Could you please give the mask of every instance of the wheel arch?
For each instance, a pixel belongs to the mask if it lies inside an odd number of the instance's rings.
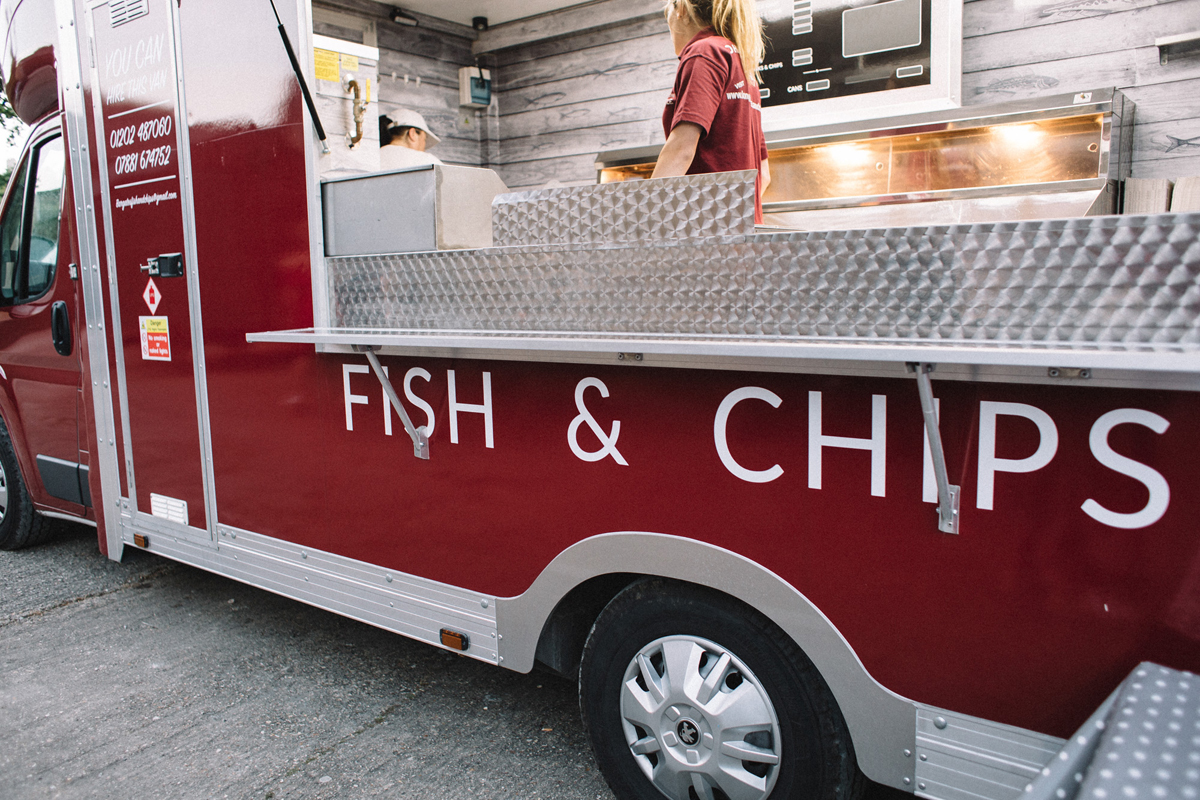
[[[539,658],[558,671],[573,658],[581,621],[591,614],[582,632],[583,637],[607,601],[632,582],[643,576],[662,577],[709,587],[745,603],[773,621],[807,654],[833,692],[850,732],[860,768],[869,779],[912,792],[917,705],[883,687],[868,673],[846,639],[815,605],[771,570],[729,550],[687,538],[647,532],[614,532],[585,539],[560,553],[521,596],[496,599],[496,609],[503,666],[527,673]],[[578,611],[567,600],[581,600]]]
[[[19,476],[25,483],[27,491],[31,491],[30,486],[40,488],[40,474],[37,474],[29,449],[26,445],[23,425],[11,396],[11,388],[5,379],[4,391],[0,392],[0,424],[10,441],[20,474]],[[30,484],[30,475],[37,477],[38,484]]]

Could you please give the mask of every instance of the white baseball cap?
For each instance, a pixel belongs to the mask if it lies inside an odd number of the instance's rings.
[[[403,127],[409,127],[416,128],[425,132],[431,145],[435,145],[440,141],[439,137],[430,130],[423,116],[417,111],[400,107],[392,112],[388,116],[392,120],[390,128]]]

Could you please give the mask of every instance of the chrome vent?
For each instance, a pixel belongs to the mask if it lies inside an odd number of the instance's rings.
[[[149,10],[148,0],[110,0],[109,4],[111,25],[114,28],[148,14]]]

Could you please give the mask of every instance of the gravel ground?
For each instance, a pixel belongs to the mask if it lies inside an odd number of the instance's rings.
[[[91,528],[65,525],[57,538],[45,546],[0,557],[0,799],[30,798],[373,798],[612,800],[596,768],[580,724],[574,684],[546,673],[518,674],[437,649],[130,548],[121,565],[101,557]],[[910,797],[875,787],[872,800]]]

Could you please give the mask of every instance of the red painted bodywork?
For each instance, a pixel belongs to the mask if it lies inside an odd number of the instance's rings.
[[[351,390],[369,400],[352,408],[353,430],[347,430],[343,364],[364,365],[359,357],[318,355],[308,346],[245,343],[245,333],[313,324],[304,140],[310,133],[297,90],[265,9],[221,0],[179,6],[196,214],[196,235],[218,522],[490,594],[516,596],[564,547],[612,531],[649,531],[702,540],[742,554],[781,576],[816,604],[840,630],[873,676],[890,689],[915,700],[1060,736],[1070,733],[1138,661],[1146,659],[1193,670],[1200,668],[1200,539],[1194,534],[1199,502],[1189,486],[1200,472],[1200,413],[1192,393],[1088,387],[935,381],[951,477],[963,490],[961,535],[939,534],[933,505],[921,501],[923,423],[913,380],[441,359],[383,358],[398,389],[408,368],[421,367],[432,376],[412,386],[436,410],[430,462],[416,460],[398,421],[385,436],[383,395],[373,376],[351,373]],[[982,401],[1030,404],[1051,415],[1060,437],[1056,456],[1038,472],[997,475],[994,511],[975,507],[980,405]],[[1137,425],[1119,425],[1108,439],[1115,451],[1159,470],[1173,491],[1168,511],[1150,527],[1123,531],[1097,523],[1080,510],[1089,497],[1116,511],[1133,512],[1147,502],[1143,485],[1100,464],[1089,449],[1089,431],[1101,414],[1120,408],[1145,409],[1170,421],[1162,435]],[[822,392],[825,434],[869,438],[873,395],[887,396],[886,495],[871,496],[867,452],[825,448],[822,489],[808,488],[809,392]],[[578,459],[567,444],[579,380],[602,379],[610,395],[587,394],[587,405],[604,431],[620,420],[619,450],[629,465]],[[753,399],[737,405],[727,424],[730,450],[750,469],[783,468],[778,480],[753,485],[735,477],[720,463],[714,443],[714,415],[727,394],[747,385],[768,389],[782,399],[778,409]],[[483,372],[490,373],[495,447],[485,447],[482,416],[462,412],[459,444],[450,443],[447,370],[455,370],[460,403],[482,403]],[[158,470],[195,471],[195,429],[184,426],[156,431]],[[997,455],[1018,460],[1037,449],[1038,431],[1027,419],[999,419]],[[182,419],[195,402],[179,387],[171,402]],[[140,302],[141,284],[120,287],[122,304]],[[600,447],[584,425],[579,442],[586,450]],[[156,387],[150,372],[134,372],[130,381]]]
[[[187,255],[182,167],[178,151],[176,89],[172,24],[168,5],[158,2],[137,23],[111,26],[103,20],[94,24],[100,111],[104,119],[105,163],[111,194],[106,210],[110,219],[117,281],[129,427],[138,509],[149,512],[153,493],[187,502],[189,525],[206,528],[199,421],[197,414],[189,284],[186,277],[151,277],[145,265],[162,254],[183,253],[183,273],[203,268]],[[166,326],[169,344],[167,361],[145,358],[139,320],[156,319]],[[151,307],[143,296],[152,280],[161,299]],[[148,164],[147,155],[159,158]]]
[[[57,110],[59,97],[53,47],[57,33],[52,6],[28,0],[1,0],[0,5],[0,18],[4,27],[3,45],[0,50],[4,79],[4,91],[19,118],[31,125]]]
[[[73,261],[76,238],[73,218],[63,214],[60,225],[55,276],[45,294],[21,305],[0,307],[0,365],[8,379],[0,382],[0,412],[12,437],[21,472],[34,503],[40,508],[83,516],[88,513],[84,506],[48,495],[35,462],[37,454],[75,463],[81,462],[78,420],[81,385],[81,361],[79,343],[82,338],[76,282],[69,278],[69,264]],[[74,351],[67,357],[56,352],[51,337],[51,306],[58,301],[64,302],[73,327]],[[69,208],[74,201],[69,179],[64,186],[62,203]],[[6,192],[3,208],[5,214],[13,201],[12,192]],[[14,171],[24,169],[30,155],[26,152]],[[34,139],[41,141],[40,130]]]

